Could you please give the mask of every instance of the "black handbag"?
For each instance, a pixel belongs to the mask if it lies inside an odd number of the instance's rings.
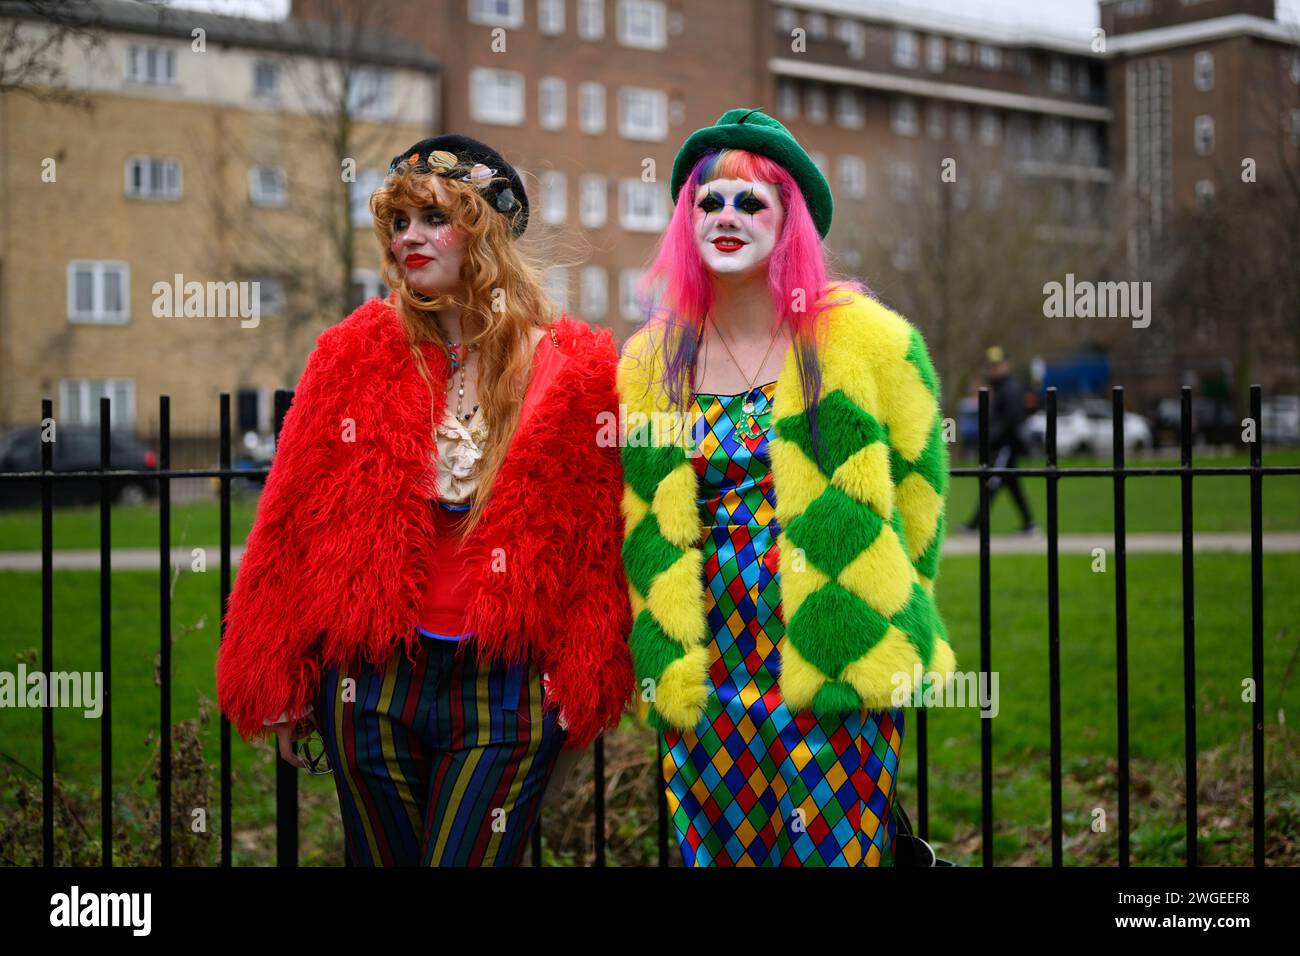
[[[897,867],[919,867],[956,866],[952,861],[939,858],[930,844],[916,835],[909,818],[899,800],[895,800],[893,806],[893,814],[896,827],[896,835],[893,865]]]

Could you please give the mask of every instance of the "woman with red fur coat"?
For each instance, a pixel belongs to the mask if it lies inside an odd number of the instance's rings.
[[[370,203],[391,296],[369,301],[320,335],[296,391],[228,605],[217,669],[219,705],[246,741],[274,732],[284,760],[315,771],[322,761],[297,754],[293,742],[316,727],[336,780],[349,860],[355,865],[512,865],[519,861],[562,749],[571,757],[618,721],[634,684],[629,653],[630,610],[621,558],[621,454],[606,425],[617,412],[617,349],[609,330],[597,330],[556,311],[515,242],[527,225],[528,199],[516,171],[493,149],[468,137],[449,135],[421,141],[397,156]]]

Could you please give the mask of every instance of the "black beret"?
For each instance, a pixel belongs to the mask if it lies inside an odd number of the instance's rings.
[[[495,150],[478,140],[458,134],[448,134],[422,140],[392,158],[389,169],[390,174],[401,161],[412,162],[416,167],[445,176],[452,176],[473,182],[470,173],[478,164],[486,167],[495,179],[482,189],[494,207],[510,220],[512,233],[516,238],[525,231],[529,216],[529,202],[522,181],[514,168]],[[503,181],[495,177],[505,177]]]

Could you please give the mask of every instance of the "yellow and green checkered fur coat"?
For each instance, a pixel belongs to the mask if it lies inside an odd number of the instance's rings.
[[[777,379],[769,443],[779,536],[779,582],[786,633],[781,650],[780,691],[792,712],[810,708],[818,715],[897,706],[895,692],[911,698],[918,662],[922,689],[950,677],[957,663],[933,597],[944,527],[949,458],[939,406],[940,384],[919,331],[904,318],[864,294],[839,292],[820,325],[818,354],[823,376],[818,415],[820,467],[813,456],[794,348]],[[627,419],[623,459],[625,536],[623,554],[634,618],[630,641],[643,716],[656,728],[695,729],[707,706],[708,633],[705,605],[702,544],[707,531],[697,505],[697,475],[690,459],[690,420],[673,420],[656,361],[661,349],[648,347],[644,328],[624,347],[617,383]]]

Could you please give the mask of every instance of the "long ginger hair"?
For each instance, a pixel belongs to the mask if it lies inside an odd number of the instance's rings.
[[[431,394],[431,435],[437,427],[432,414],[434,386],[420,346],[436,342],[450,363],[448,344],[433,316],[439,310],[454,305],[460,307],[462,327],[467,332],[466,343],[478,343],[479,367],[479,399],[488,429],[473,503],[459,528],[465,536],[479,523],[495,480],[517,427],[533,356],[531,329],[544,327],[556,318],[559,311],[544,289],[540,269],[519,247],[510,231],[511,220],[495,209],[476,187],[458,178],[470,169],[457,169],[454,176],[438,176],[447,201],[440,200],[432,185],[435,174],[402,160],[370,198],[374,229],[381,249],[383,279],[396,296],[396,311],[404,326],[413,359]],[[428,206],[440,207],[465,240],[458,292],[429,296],[410,288],[390,246],[395,215],[404,207],[421,208]],[[468,330],[479,326],[480,333],[469,338]]]

